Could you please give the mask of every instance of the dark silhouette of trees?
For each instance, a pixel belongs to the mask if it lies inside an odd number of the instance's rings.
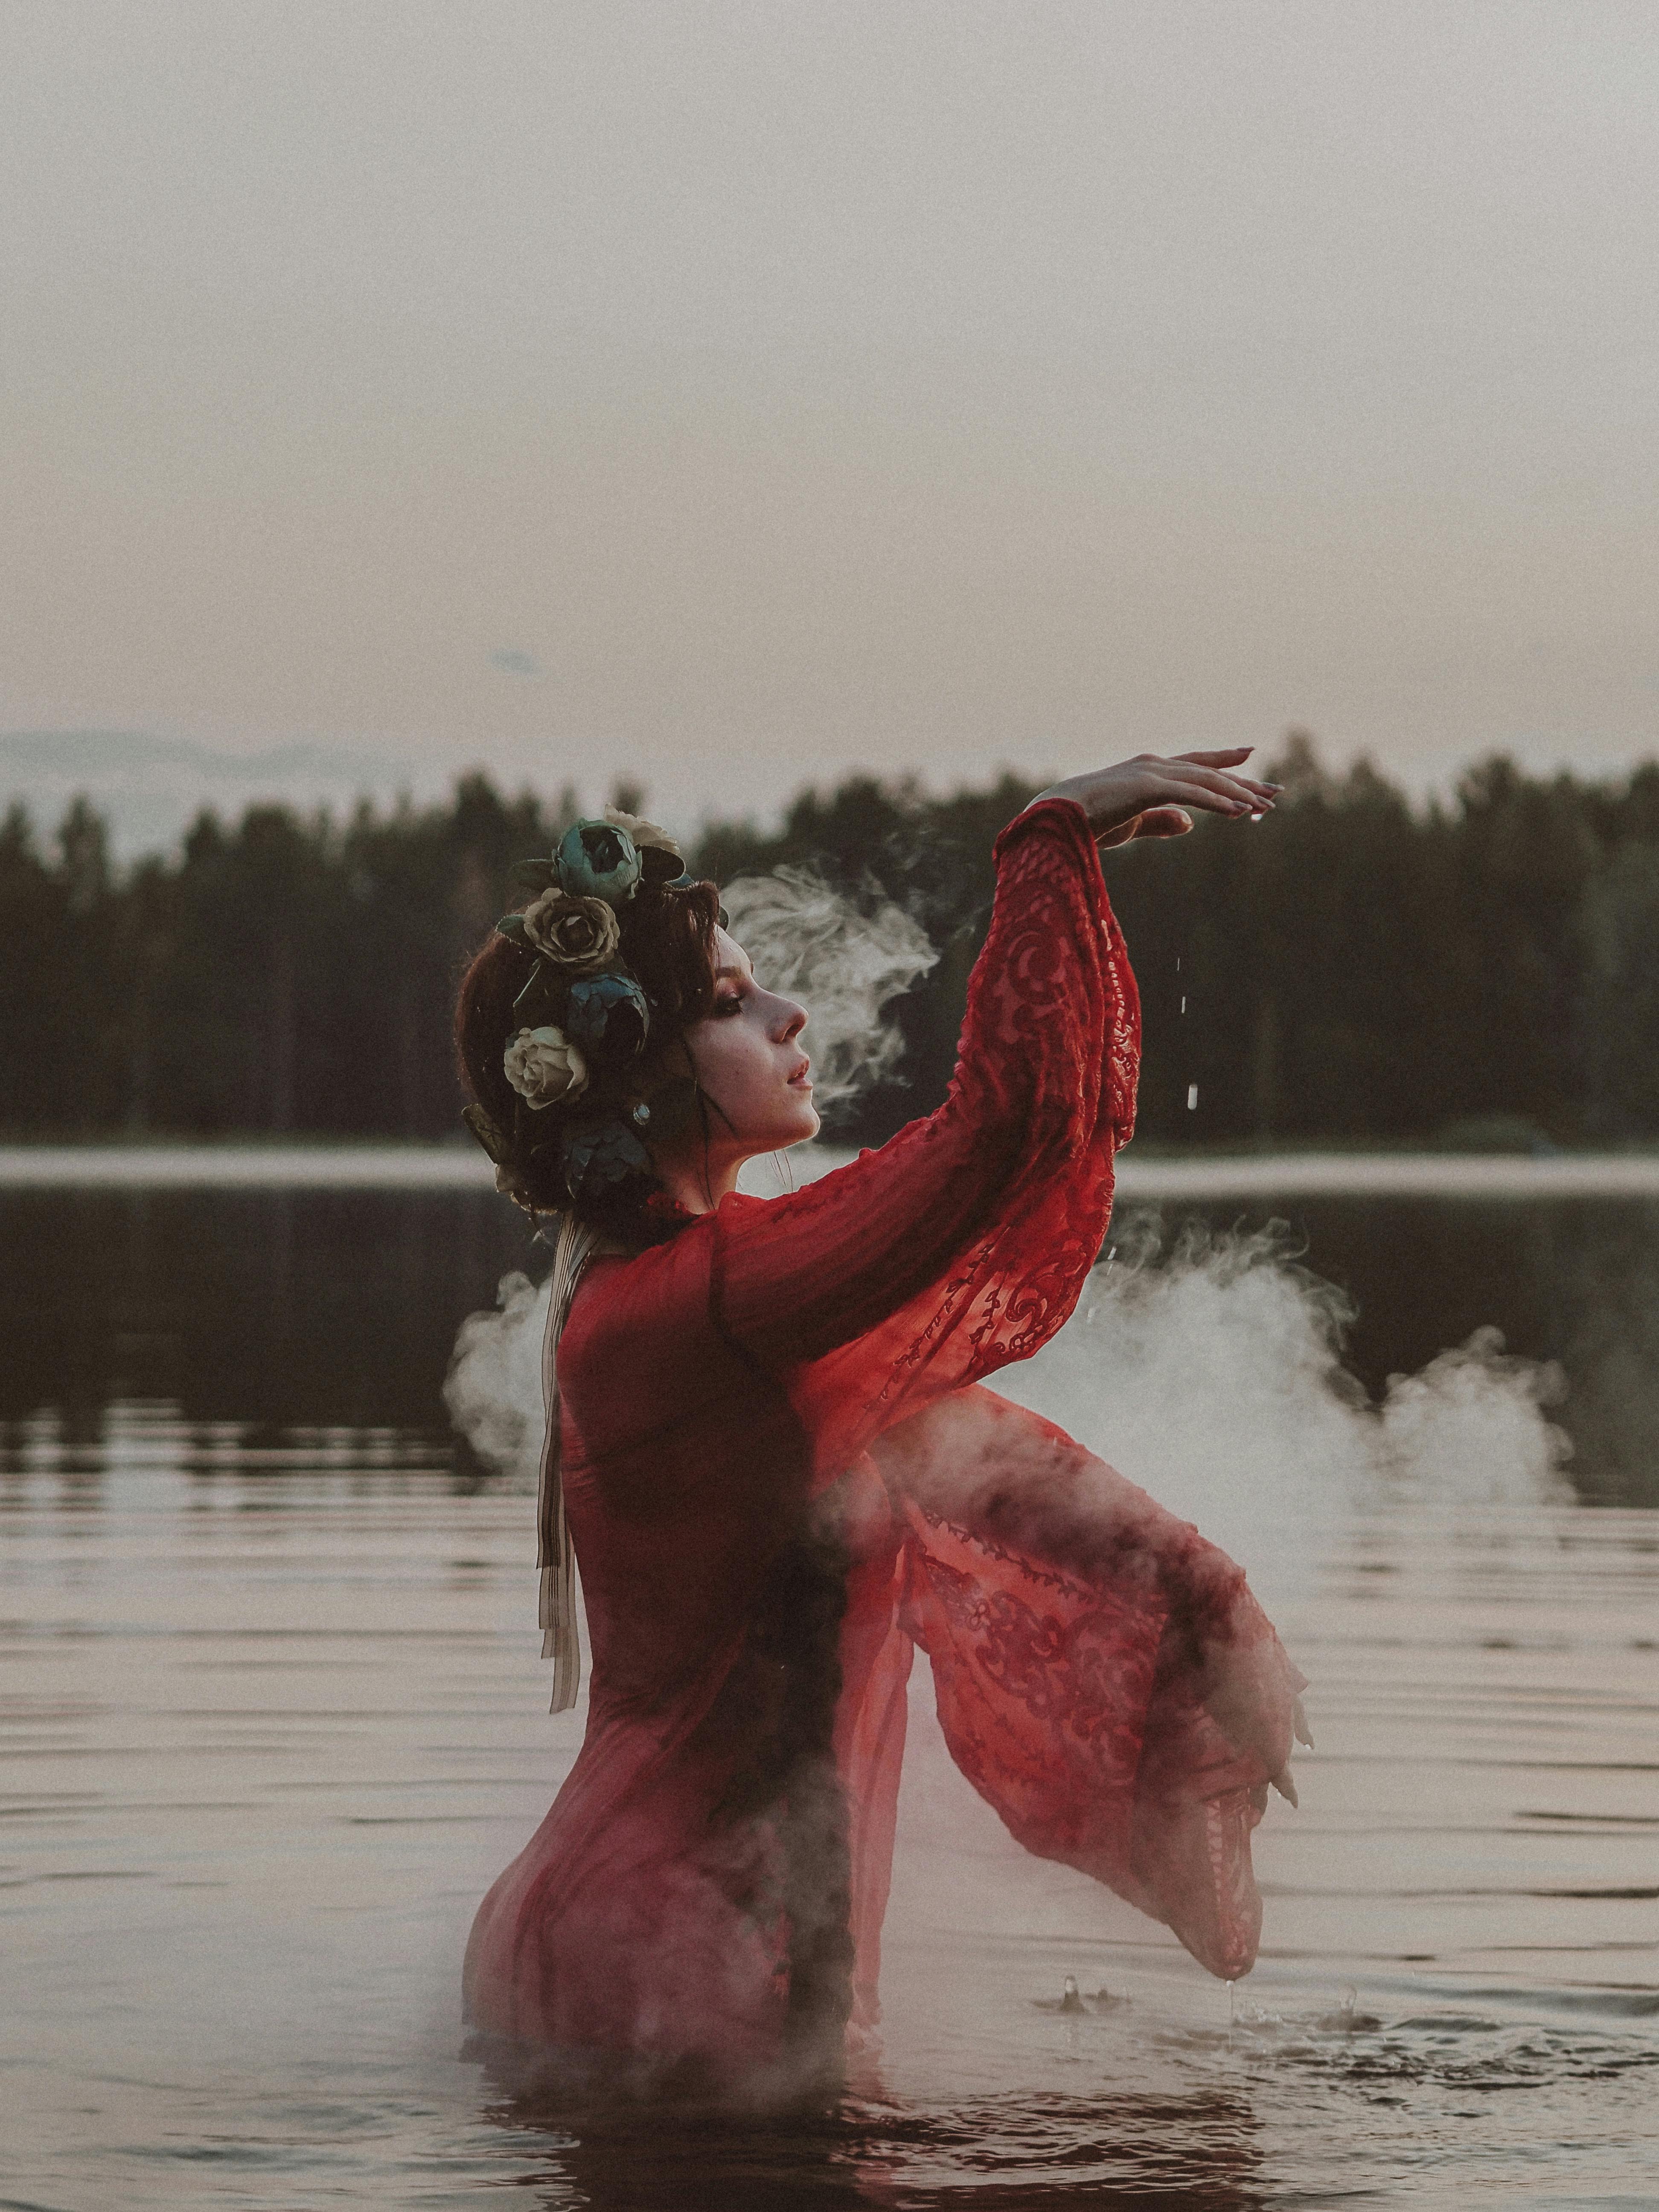
[[[1367,762],[1334,775],[1304,733],[1291,733],[1273,769],[1287,787],[1274,816],[1249,829],[1200,818],[1190,838],[1113,852],[1104,865],[1140,979],[1147,1025],[1141,1133],[1170,1142],[1630,1142],[1659,1137],[1659,764],[1609,783],[1528,777],[1502,757],[1470,769],[1449,803],[1417,810]],[[459,1100],[447,1043],[450,1000],[460,966],[511,898],[510,863],[549,848],[577,811],[575,796],[506,798],[475,774],[441,806],[358,811],[345,823],[260,805],[234,825],[204,813],[174,854],[115,871],[97,812],[77,799],[47,847],[17,806],[0,822],[0,1126],[13,1135],[257,1133],[428,1138],[456,1130]],[[941,957],[896,1012],[906,1041],[900,1080],[865,1098],[839,1133],[872,1141],[938,1099],[949,1077],[968,975],[989,914],[992,842],[1035,787],[1010,775],[989,789],[932,797],[914,782],[859,777],[797,797],[775,830],[716,822],[696,840],[692,866],[720,880],[786,862],[813,866],[854,900],[896,899],[926,927]],[[639,811],[645,794],[631,785],[614,796]]]

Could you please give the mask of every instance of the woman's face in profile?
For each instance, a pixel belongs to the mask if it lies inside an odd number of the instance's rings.
[[[714,935],[714,1002],[711,1013],[686,1030],[684,1041],[699,1084],[718,1111],[711,1116],[711,1148],[714,1153],[748,1157],[802,1142],[816,1135],[820,1121],[814,1105],[809,1058],[799,1040],[808,1017],[800,1004],[761,988],[746,955],[724,929]]]

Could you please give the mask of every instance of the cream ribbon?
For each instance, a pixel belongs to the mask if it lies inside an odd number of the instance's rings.
[[[565,1509],[562,1478],[561,1407],[556,1364],[557,1350],[581,1273],[597,1249],[615,1249],[591,1229],[567,1216],[562,1218],[556,1244],[542,1374],[548,1429],[541,1467],[538,1510],[540,1625],[544,1632],[542,1657],[554,1661],[554,1685],[550,1711],[555,1714],[570,1710],[576,1701],[581,1674],[581,1652],[574,1584],[574,1560]]]

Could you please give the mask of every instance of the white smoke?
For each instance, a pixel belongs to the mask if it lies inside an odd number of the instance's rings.
[[[1561,1494],[1569,1443],[1546,1412],[1561,1393],[1558,1370],[1505,1354],[1497,1330],[1480,1329],[1463,1347],[1443,1352],[1415,1376],[1395,1378],[1375,1405],[1341,1363],[1341,1334],[1352,1312],[1342,1293],[1294,1261],[1279,1231],[1214,1236],[1192,1224],[1167,1249],[1153,1217],[1133,1215],[1114,1226],[1112,1255],[1092,1272],[1073,1317],[1041,1353],[990,1378],[994,1389],[1052,1419],[1240,1560],[1266,1601],[1297,1593],[1352,1514],[1400,1500],[1457,1505],[1543,1500]],[[459,1334],[444,1394],[454,1422],[483,1463],[526,1488],[534,1487],[544,1424],[540,1368],[549,1291],[516,1273],[502,1278],[497,1310],[470,1316]]]
[[[538,1285],[520,1271],[502,1276],[497,1291],[497,1310],[474,1312],[460,1324],[442,1391],[453,1425],[490,1472],[510,1478],[517,1487],[535,1489],[546,1427],[541,1366],[550,1295],[550,1278]]]
[[[884,1017],[884,1009],[934,964],[939,956],[921,925],[889,901],[865,912],[806,868],[785,866],[765,876],[742,877],[723,890],[730,933],[747,953],[763,986],[802,1001],[810,1016],[804,1042],[813,1060],[815,1095],[820,1109],[844,1099],[891,1073],[903,1042],[896,1024]]]
[[[1381,1412],[1381,1466],[1395,1491],[1464,1504],[1546,1501],[1570,1494],[1563,1471],[1573,1448],[1565,1432],[1545,1419],[1544,1410],[1565,1395],[1565,1378],[1558,1365],[1506,1354],[1502,1332],[1486,1326],[1474,1331],[1464,1346],[1442,1352],[1416,1376],[1391,1377]]]
[[[1054,1419],[1239,1560],[1266,1601],[1298,1594],[1352,1514],[1413,1498],[1445,1505],[1539,1501],[1561,1494],[1569,1441],[1545,1414],[1563,1389],[1558,1369],[1504,1354],[1498,1330],[1480,1329],[1463,1347],[1442,1352],[1416,1376],[1394,1377],[1376,1405],[1341,1362],[1342,1331],[1352,1311],[1343,1294],[1289,1257],[1282,1229],[1215,1236],[1194,1224],[1166,1250],[1154,1216],[1133,1215],[1114,1225],[1112,1255],[1093,1271],[1073,1318],[1035,1358],[991,1379],[996,1389]]]

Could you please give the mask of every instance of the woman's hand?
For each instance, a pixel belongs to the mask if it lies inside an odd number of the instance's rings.
[[[1115,847],[1135,838],[1182,835],[1193,827],[1188,805],[1238,818],[1260,815],[1272,809],[1279,786],[1261,782],[1237,773],[1253,748],[1243,747],[1214,751],[1196,751],[1167,758],[1145,753],[1117,765],[1068,778],[1048,788],[1040,798],[1069,798],[1082,805],[1098,845]]]
[[[1237,1748],[1256,1754],[1273,1789],[1294,1808],[1299,1801],[1290,1764],[1295,1743],[1312,1749],[1313,1740],[1300,1693],[1290,1686],[1305,1683],[1298,1670],[1292,1668],[1276,1636],[1270,1634],[1248,1643],[1217,1642],[1206,1655],[1200,1695],[1205,1708]],[[1259,1810],[1266,1806],[1267,1783],[1262,1783],[1255,1794]]]

